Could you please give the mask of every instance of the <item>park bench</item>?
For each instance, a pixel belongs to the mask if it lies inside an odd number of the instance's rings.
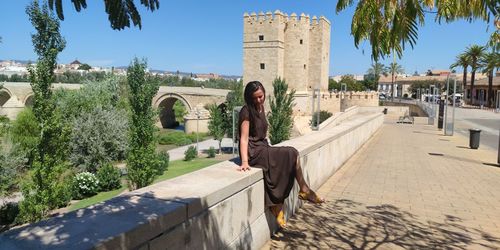
[[[414,124],[414,117],[409,115],[408,111],[405,111],[404,115],[399,117],[399,120],[396,122],[399,123]]]

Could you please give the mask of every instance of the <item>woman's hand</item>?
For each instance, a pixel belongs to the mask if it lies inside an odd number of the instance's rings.
[[[244,171],[242,172],[249,171],[250,171],[250,167],[248,163],[249,162],[242,162],[242,164],[236,169],[239,171]]]

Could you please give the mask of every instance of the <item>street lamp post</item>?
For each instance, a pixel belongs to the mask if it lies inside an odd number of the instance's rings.
[[[197,144],[196,149],[198,153],[199,151],[199,122],[200,116],[200,112],[197,108],[196,112],[197,120],[197,125],[196,140],[196,146]]]

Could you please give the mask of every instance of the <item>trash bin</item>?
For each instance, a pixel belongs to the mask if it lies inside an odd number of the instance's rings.
[[[471,149],[478,149],[480,141],[480,134],[481,130],[479,129],[469,129],[470,135],[469,145]]]
[[[383,113],[386,114],[387,114],[388,109],[386,108],[384,108]]]

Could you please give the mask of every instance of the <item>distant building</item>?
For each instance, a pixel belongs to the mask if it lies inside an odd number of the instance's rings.
[[[208,74],[196,74],[193,79],[193,80],[200,81],[207,81],[211,79],[219,79],[221,78],[220,75],[214,73],[210,73]]]
[[[69,64],[68,68],[73,69],[71,70],[76,70],[83,64],[77,60],[75,60]]]
[[[427,75],[430,76],[447,76],[451,74],[451,71],[449,70],[428,70]]]
[[[346,75],[337,75],[335,76],[330,76],[329,79],[332,79],[336,81],[337,82],[339,82],[342,78],[342,77]],[[364,75],[351,75],[355,80],[360,81],[364,80]]]
[[[490,98],[488,92],[489,80],[487,76],[484,78],[476,78],[474,85],[474,91],[471,91],[470,78],[467,83],[465,93],[464,99],[469,103],[480,105],[487,105],[487,100]],[[492,91],[491,95],[492,103],[495,104],[500,96],[500,72],[496,72],[495,76],[493,77],[492,86]],[[471,99],[471,93],[473,97],[471,101]],[[459,74],[457,77],[460,78]]]

